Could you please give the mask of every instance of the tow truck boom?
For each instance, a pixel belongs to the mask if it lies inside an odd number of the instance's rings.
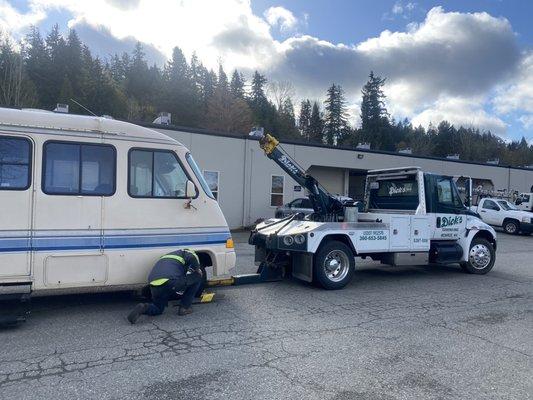
[[[308,190],[311,203],[314,210],[312,217],[315,221],[330,222],[337,221],[339,216],[343,214],[344,207],[341,201],[336,198],[319,185],[315,178],[305,172],[289,155],[282,151],[276,138],[268,134],[261,135],[259,142],[261,149],[265,152],[266,156],[275,162],[300,185]]]

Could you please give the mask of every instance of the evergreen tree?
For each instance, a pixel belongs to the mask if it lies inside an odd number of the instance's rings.
[[[308,141],[311,139],[310,131],[311,119],[312,108],[311,103],[309,99],[301,101],[300,110],[298,121],[298,127],[303,138]]]
[[[165,110],[171,112],[173,123],[186,126],[198,126],[200,122],[200,118],[202,114],[200,97],[194,81],[192,80],[190,68],[181,50],[176,46],[173,51],[172,59],[167,64],[164,75],[165,83],[164,88],[164,100],[161,104]]]
[[[368,81],[364,86],[362,90],[361,116],[362,128],[362,136],[365,141],[370,143],[373,148],[380,148],[390,150],[395,149],[395,144],[390,136],[390,130],[389,115],[385,106],[385,96],[382,89],[386,79],[373,75],[375,74],[371,70]]]
[[[348,131],[347,115],[346,106],[346,102],[343,89],[338,85],[333,84],[327,91],[327,97],[325,101],[325,108],[326,112],[325,121],[325,137],[327,145],[333,145],[343,140]]]
[[[51,109],[55,102],[52,91],[52,86],[49,79],[51,67],[50,59],[43,40],[38,29],[31,26],[30,31],[26,37],[26,41],[27,45],[25,57],[25,69],[30,80],[32,81],[36,91],[38,104],[45,109]]]
[[[309,140],[313,142],[320,143],[324,143],[324,136],[323,138],[324,130],[324,123],[319,107],[318,103],[315,101],[313,104],[311,114],[309,129]]]
[[[227,92],[229,90],[228,79],[226,74],[221,63],[219,66],[217,86],[220,90]]]
[[[230,91],[235,98],[239,98],[244,99],[245,95],[245,89],[244,91],[245,81],[243,75],[236,70],[235,69],[232,75],[230,86]]]
[[[265,86],[268,80],[256,70],[252,79],[250,99],[252,103],[255,107],[259,107],[268,100],[265,94]]]

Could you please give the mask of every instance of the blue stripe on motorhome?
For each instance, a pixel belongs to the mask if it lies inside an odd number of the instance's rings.
[[[41,237],[37,236],[32,238],[25,237],[17,238],[0,238],[0,252],[42,251],[59,250],[69,250],[102,249],[142,248],[201,245],[210,244],[223,244],[230,236],[230,232],[218,232],[214,233],[148,234],[143,235],[139,234],[134,235],[106,236],[102,238],[99,236],[57,236]]]

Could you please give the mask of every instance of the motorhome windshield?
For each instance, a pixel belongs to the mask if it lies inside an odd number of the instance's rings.
[[[188,163],[193,171],[204,191],[208,196],[214,199],[215,199],[215,197],[212,192],[199,167],[190,153],[186,153],[186,159]]]

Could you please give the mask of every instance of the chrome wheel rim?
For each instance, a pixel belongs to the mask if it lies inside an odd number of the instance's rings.
[[[470,263],[474,269],[483,269],[487,267],[491,261],[491,254],[489,248],[485,245],[481,244],[477,244],[470,249],[469,258]]]
[[[349,257],[345,252],[337,250],[333,250],[327,254],[323,266],[326,276],[330,281],[335,282],[339,282],[343,280],[348,274],[350,266]]]
[[[506,232],[511,233],[515,233],[517,229],[515,224],[511,223],[507,223],[505,227]]]

